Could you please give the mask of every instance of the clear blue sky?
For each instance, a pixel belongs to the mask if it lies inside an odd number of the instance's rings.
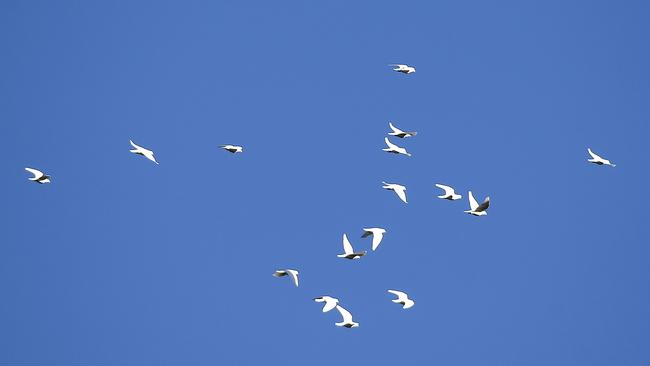
[[[649,167],[650,30],[648,1],[272,1],[4,1],[0,3],[0,165],[2,190],[0,252],[0,364],[9,366],[276,365],[327,365],[344,354],[347,364],[394,364],[401,360],[421,365],[633,366],[650,364]],[[360,240],[362,226],[383,226],[389,231],[379,250],[355,262],[337,259],[344,231],[358,249],[370,249],[370,240]],[[488,217],[466,216],[467,200],[452,202],[436,199],[436,181],[453,185],[466,197],[468,189],[493,199]],[[322,314],[311,298],[326,294],[340,298],[362,326],[353,330],[334,327],[338,313]],[[414,155],[412,159],[381,152],[388,121],[420,133],[403,143]],[[408,291],[418,304],[408,312],[389,302],[388,287]],[[129,138],[155,151],[160,166],[129,153]],[[380,187],[382,179],[408,186],[408,206]],[[270,275],[276,268],[299,268],[301,288]],[[51,185],[29,183],[24,166],[40,168],[54,177]],[[614,169],[586,163],[588,146],[619,165]],[[416,65],[418,72],[409,76],[391,72],[390,62]],[[242,144],[246,153],[234,156],[216,147],[224,143]]]

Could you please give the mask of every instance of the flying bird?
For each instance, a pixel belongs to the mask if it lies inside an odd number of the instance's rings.
[[[468,193],[470,208],[471,209],[463,212],[476,216],[482,216],[487,215],[487,210],[490,204],[490,197],[486,197],[483,203],[479,205],[473,196],[470,190]]]
[[[390,300],[394,303],[398,303],[402,305],[403,305],[403,309],[408,309],[414,306],[415,302],[413,300],[409,299],[407,294],[401,291],[393,290],[388,290],[388,292],[397,296],[397,299]]]
[[[416,71],[415,67],[409,66],[405,64],[390,64],[389,66],[395,67],[391,70],[398,72],[400,72],[406,74],[415,73]]]
[[[392,131],[393,132],[388,133],[388,135],[395,136],[401,138],[412,137],[416,135],[418,133],[415,131],[403,131],[400,129],[396,127],[390,122],[389,121],[389,126]]]
[[[381,242],[383,238],[383,236],[386,232],[386,230],[382,228],[363,228],[364,234],[362,235],[362,239],[371,235],[373,236],[372,245],[372,250],[375,251]]]
[[[402,185],[391,183],[381,182],[385,185],[382,188],[389,190],[393,190],[401,200],[405,203],[407,203],[406,192],[406,187]]]
[[[605,159],[600,156],[596,154],[589,148],[588,147],[588,152],[592,158],[587,161],[598,165],[607,165],[613,167],[617,166],[615,165],[617,164],[612,164],[609,160]]]
[[[152,161],[157,164],[159,164],[155,159],[153,151],[147,149],[136,144],[131,140],[130,139],[130,144],[135,148],[129,151],[135,154],[141,155]]]
[[[235,145],[231,145],[227,144],[229,145],[220,145],[219,147],[223,148],[223,149],[232,153],[242,153],[243,151],[243,147],[241,146]]]
[[[410,157],[411,155],[412,154],[408,153],[406,149],[402,147],[400,147],[390,142],[388,138],[386,136],[385,138],[385,142],[388,147],[383,149],[382,150],[389,153],[400,154],[406,155]]]
[[[339,301],[338,299],[328,296],[321,296],[313,299],[315,300],[313,301],[320,303],[325,303],[324,308],[323,306],[322,312],[328,312],[333,309],[338,305]]]
[[[299,285],[299,281],[298,276],[299,272],[296,270],[290,269],[286,269],[284,270],[276,270],[273,275],[273,276],[278,277],[290,276],[292,279],[296,287],[300,286]]]
[[[40,184],[49,183],[50,183],[50,180],[51,176],[47,175],[40,171],[36,169],[27,167],[25,170],[33,174],[33,177],[27,178],[30,180]]]
[[[348,239],[346,234],[343,234],[343,242],[344,254],[337,255],[337,257],[341,258],[352,259],[358,259],[365,255],[367,251],[359,252],[355,252],[351,244]]]
[[[343,318],[341,322],[335,323],[336,326],[350,328],[358,327],[360,325],[359,324],[353,321],[351,313],[339,305],[336,305],[336,309],[338,310],[342,317]]]
[[[462,198],[462,196],[458,194],[457,195],[452,187],[441,184],[435,184],[435,186],[439,188],[444,190],[444,194],[442,195],[437,196],[438,198],[450,200],[458,200]]]

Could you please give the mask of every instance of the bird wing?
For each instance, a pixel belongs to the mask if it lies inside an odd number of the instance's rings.
[[[398,300],[403,301],[408,299],[408,295],[406,293],[396,290],[388,290],[389,293],[396,295]]]
[[[322,310],[322,312],[328,312],[335,308],[337,306],[337,302],[333,299],[331,298],[327,298],[325,301],[326,303]]]
[[[343,237],[343,246],[345,254],[350,254],[354,253],[354,250],[351,244],[348,239],[346,234],[344,232]]]
[[[392,66],[397,67],[401,69],[403,69],[409,66],[405,64],[391,64],[388,66]]]
[[[380,231],[376,231],[372,233],[374,234],[373,235],[372,249],[374,252],[381,242],[383,238],[383,233]]]
[[[487,210],[489,206],[490,202],[490,198],[488,195],[484,201],[484,202],[479,205],[474,211],[479,212]]]
[[[386,136],[385,138],[385,142],[390,149],[396,149],[400,148],[398,146],[393,144],[393,142],[392,144]]]
[[[441,184],[435,184],[435,186],[439,188],[444,190],[446,195],[453,195],[455,192],[453,188],[452,187]]]
[[[404,132],[398,128],[395,127],[392,123],[393,122],[389,122],[389,127],[392,129],[393,133],[399,134]]]
[[[473,211],[475,211],[479,206],[473,195],[471,191],[469,191],[468,194],[470,209]]]
[[[394,187],[393,189],[401,200],[406,203],[407,202],[406,193],[406,188],[403,186],[396,186],[398,187]]]
[[[153,151],[145,149],[143,149],[144,151],[143,153],[146,158],[156,163],[157,164],[159,164],[156,160],[154,156],[154,155]]]
[[[287,272],[283,270],[276,270],[273,274],[273,276],[279,277],[286,276],[287,274]]]
[[[373,234],[372,230],[364,229],[363,228],[364,232],[361,237],[364,238],[369,237],[367,236],[373,235]]]
[[[341,315],[343,319],[343,322],[350,323],[352,322],[352,314],[348,311],[339,305],[336,305],[336,309],[338,310]]]
[[[298,287],[299,286],[298,271],[294,270],[287,270],[287,271],[293,280],[296,287]]]
[[[129,140],[130,143],[134,148],[139,150],[143,148],[142,147],[136,144],[131,140]]]
[[[602,160],[604,159],[600,156],[596,154],[589,148],[588,147],[588,152],[591,156],[594,159],[598,160]]]
[[[45,174],[36,169],[30,168],[25,168],[25,170],[33,174],[34,175],[33,179],[36,180],[37,180],[43,177],[44,175]]]

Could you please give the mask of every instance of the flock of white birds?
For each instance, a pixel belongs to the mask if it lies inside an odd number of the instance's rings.
[[[335,307],[342,317],[342,321],[335,323],[336,326],[350,328],[358,327],[359,323],[353,321],[352,314],[341,306],[338,299],[327,295],[314,298],[314,302],[325,303],[322,312],[328,312]],[[490,203],[490,198],[486,197],[480,205],[473,196],[472,191],[468,191],[468,198],[470,209],[463,212],[475,216],[486,216]],[[346,234],[343,233],[343,252],[336,257],[352,260],[359,259],[367,254],[367,251],[355,251]],[[386,232],[385,228],[363,228],[362,239],[372,235],[372,251],[377,250]],[[402,305],[402,309],[408,309],[414,306],[415,302],[404,292],[390,289],[386,291],[398,297],[390,301]],[[453,201],[462,199],[462,195],[456,193],[453,187],[439,183],[434,185],[445,192],[437,198]],[[33,168],[28,167],[24,169],[34,176],[27,179],[40,184],[51,183],[51,176]],[[396,183],[382,182],[385,189],[394,191],[401,201],[407,204],[406,187]],[[154,163],[159,164],[155,158],[153,151],[138,145],[130,140],[132,148],[131,153],[143,156]],[[294,269],[284,269],[276,271],[272,274],[277,277],[290,277],[297,288],[299,284],[299,271]],[[403,131],[389,122],[390,131],[388,135],[402,139],[417,136],[417,131]],[[388,153],[412,156],[406,149],[394,144],[386,137],[384,138],[387,148],[381,149]],[[591,158],[586,161],[594,164],[615,167],[616,165],[598,155],[588,147],[587,151]],[[394,64],[392,70],[400,73],[409,74],[415,73],[415,67],[403,64]],[[243,146],[227,144],[218,146],[233,154],[243,152]]]

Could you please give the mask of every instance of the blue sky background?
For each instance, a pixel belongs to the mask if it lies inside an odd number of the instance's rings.
[[[0,165],[2,190],[0,248],[0,365],[266,365],[325,365],[344,357],[340,364],[386,364],[400,362],[442,365],[650,365],[650,250],[648,243],[650,97],[649,1],[285,1],[122,1],[2,1],[0,5]],[[358,238],[363,226],[383,226],[389,231],[379,250],[356,262],[337,259],[344,231],[358,249],[370,249],[370,240]],[[336,328],[338,313],[322,314],[311,298],[326,294],[338,297],[362,326],[355,329]],[[398,141],[413,153],[412,158],[382,153],[388,120],[419,133],[416,138]],[[493,198],[488,217],[477,218],[464,214],[467,190]],[[418,302],[407,312],[390,302],[389,287],[405,290]],[[455,203],[436,199],[436,181],[453,185],[465,198]],[[408,206],[380,187],[382,179],[408,186]],[[289,267],[301,270],[301,288],[270,275],[276,269]],[[160,166],[129,153],[129,139],[154,150]],[[51,173],[54,183],[40,186],[27,181],[26,165]],[[618,164],[615,169],[587,164],[587,146]],[[418,73],[409,76],[391,72],[387,63],[415,64]],[[243,144],[246,153],[234,156],[216,148],[221,143]]]

